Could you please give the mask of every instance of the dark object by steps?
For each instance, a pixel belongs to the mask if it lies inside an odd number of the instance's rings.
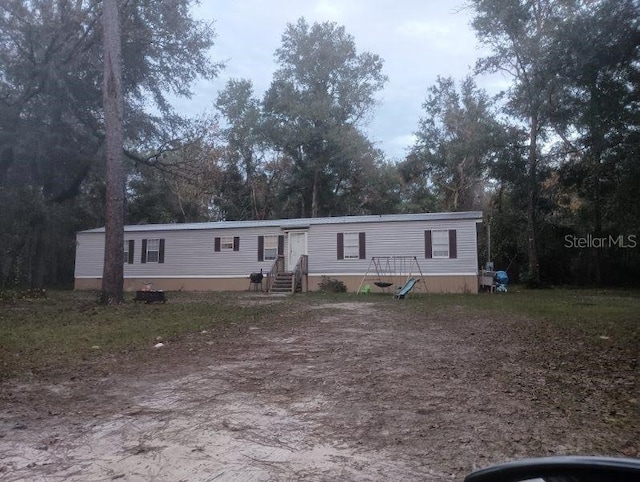
[[[135,302],[143,302],[147,303],[158,302],[166,302],[165,294],[164,291],[154,290],[139,290],[141,291],[136,291],[136,295],[134,299]]]

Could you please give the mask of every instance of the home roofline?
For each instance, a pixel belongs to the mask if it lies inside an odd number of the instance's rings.
[[[273,227],[285,230],[294,229],[303,229],[315,225],[387,222],[420,221],[445,221],[470,220],[481,222],[484,214],[480,211],[465,211],[459,212],[421,213],[409,214],[394,214],[308,218],[240,221],[224,221],[187,223],[128,225],[124,227],[125,232],[173,231],[188,230],[204,230]],[[82,231],[79,233],[105,233],[105,228],[101,227]]]

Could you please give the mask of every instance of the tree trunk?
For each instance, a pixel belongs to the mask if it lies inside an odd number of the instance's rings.
[[[320,170],[318,167],[315,169],[312,188],[311,218],[316,218],[318,215],[318,187],[320,175]]]
[[[601,161],[605,144],[604,134],[596,115],[590,114],[589,128],[591,135],[591,190],[594,221],[593,228],[593,234],[594,238],[601,238],[603,234],[601,187],[601,178],[603,177]],[[602,272],[603,258],[601,249],[596,249],[595,254],[593,278],[593,282],[597,285],[602,284]],[[599,89],[595,88],[597,84],[596,77],[592,81],[593,88],[590,94],[590,113],[599,111],[603,103],[600,99]]]
[[[123,257],[124,235],[124,174],[122,162],[123,142],[123,101],[121,85],[121,43],[117,0],[103,0],[103,12],[102,16],[103,32],[104,69],[103,92],[103,102],[105,119],[106,181],[106,211],[104,263],[101,301],[106,304],[117,304],[123,302]]]
[[[46,249],[47,245],[45,237],[46,221],[42,221],[45,226],[41,226],[37,229],[35,237],[35,246],[33,256],[32,272],[30,278],[30,288],[36,290],[40,290],[44,289],[46,267],[47,263],[46,256]]]
[[[596,147],[591,156],[590,190],[593,213],[593,232],[592,234],[594,238],[603,238],[601,197],[600,168],[600,158],[601,154]],[[602,282],[602,263],[603,265],[602,249],[592,249],[592,258],[589,283],[590,281],[599,286]]]
[[[538,125],[538,117],[536,113],[531,116],[530,135],[530,143],[528,157],[528,192],[527,215],[527,231],[530,284],[537,287],[540,283],[540,277],[538,256],[536,242],[536,237],[535,214],[538,184],[537,179],[537,147]]]

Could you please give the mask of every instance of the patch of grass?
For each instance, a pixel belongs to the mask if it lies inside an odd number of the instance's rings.
[[[380,303],[384,302],[395,303],[399,310],[419,311],[448,310],[454,307],[465,313],[477,312],[524,316],[537,320],[544,320],[556,322],[590,322],[595,321],[599,324],[612,322],[633,321],[640,323],[640,290],[574,289],[563,288],[555,289],[534,290],[511,286],[508,293],[454,294],[431,294],[413,293],[405,300],[392,300],[392,293],[375,293],[367,294],[345,293],[310,293],[305,295],[308,299],[319,302],[329,302],[352,301]]]
[[[580,360],[586,361],[585,354],[591,353],[591,361],[606,364],[618,363],[623,359],[632,366],[638,363],[637,346],[640,342],[640,292],[636,290],[554,289],[538,290],[520,289],[516,287],[505,294],[489,293],[474,295],[432,295],[416,298],[414,310],[439,310],[450,313],[454,306],[458,319],[493,316],[504,325],[504,336],[512,336],[528,343],[533,353],[550,360],[573,357],[578,365]],[[511,319],[517,323],[505,323]],[[508,330],[516,330],[511,335]]]
[[[147,304],[128,302],[119,306],[104,306],[98,303],[97,295],[85,292],[54,292],[49,292],[47,298],[13,300],[11,304],[0,306],[0,378],[65,366],[102,356],[134,352],[150,348],[160,339],[165,342],[178,339],[184,335],[214,328],[225,324],[258,322],[277,310],[276,305],[258,306],[242,306],[236,303],[238,297],[227,294],[202,293],[184,294],[168,294],[169,302],[165,304]]]
[[[478,323],[478,330],[482,332],[488,320],[495,320],[496,338],[485,347],[491,351],[494,347],[493,343],[525,345],[527,355],[542,369],[558,366],[581,370],[588,366],[602,374],[622,369],[625,373],[637,370],[640,339],[640,290],[558,289],[534,290],[511,287],[508,293],[461,294],[416,294],[405,300],[392,301],[391,294],[354,295],[334,294],[330,296],[337,301],[368,301],[390,305],[400,318],[405,313],[416,320],[434,315],[443,319],[449,324],[467,324],[471,327]]]
[[[639,364],[640,324],[640,292],[635,290],[556,289],[536,290],[520,289],[516,287],[505,294],[453,295],[431,295],[416,297],[403,304],[401,309],[410,311],[419,318],[421,313],[433,315],[464,338],[473,336],[477,352],[488,361],[498,352],[504,361],[492,371],[492,378],[501,382],[504,389],[564,413],[569,423],[579,425],[588,420],[592,426],[630,426],[638,419],[637,378]],[[633,441],[627,450],[633,450]]]
[[[628,344],[638,343],[640,336],[640,291],[558,289],[554,290],[530,290],[511,288],[507,294],[434,294],[413,296],[406,300],[394,301],[391,294],[311,293],[282,298],[275,302],[270,296],[249,298],[243,293],[169,293],[167,304],[137,304],[130,301],[120,306],[101,306],[95,293],[55,291],[47,293],[47,298],[18,298],[0,306],[0,378],[60,367],[68,367],[85,360],[147,350],[155,344],[158,338],[171,342],[189,334],[233,324],[284,322],[297,319],[286,314],[306,305],[348,302],[360,302],[390,304],[397,313],[422,313],[453,312],[462,320],[479,316],[512,317],[527,320],[549,336],[589,338],[597,343],[610,337]]]
[[[448,294],[419,295],[412,299],[422,309],[436,309],[447,308],[455,305],[465,309],[527,316],[534,319],[560,322],[605,321],[640,320],[640,291],[632,290],[627,291],[576,289],[557,289],[535,290],[511,288],[508,293],[484,293],[476,295]]]

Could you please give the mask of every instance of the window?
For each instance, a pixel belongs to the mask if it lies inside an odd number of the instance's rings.
[[[264,260],[276,260],[278,253],[278,236],[264,236]]]
[[[141,263],[164,263],[165,243],[165,239],[143,239],[142,244]]]
[[[449,258],[457,258],[457,230],[425,230],[425,258],[429,259],[430,258],[440,259]]]
[[[269,235],[265,236],[258,236],[258,250],[257,255],[258,261],[272,261],[277,259],[277,256],[284,254],[284,235]]]
[[[359,259],[359,233],[344,233],[344,259]]]
[[[134,240],[125,240],[124,245],[124,251],[123,256],[124,264],[133,264],[134,262]]]
[[[147,252],[146,261],[149,263],[153,263],[158,262],[159,258],[159,239],[148,239],[147,242]]]
[[[214,241],[214,249],[216,252],[223,251],[239,251],[239,246],[240,238],[238,237],[227,236],[223,237],[216,237]]]
[[[448,230],[433,230],[432,233],[432,258],[449,258],[449,241]]]
[[[221,237],[221,250],[233,250],[233,237],[227,237],[229,236],[225,237]]]
[[[337,260],[347,260],[366,259],[366,234],[363,232],[347,232],[343,233],[337,233]]]

